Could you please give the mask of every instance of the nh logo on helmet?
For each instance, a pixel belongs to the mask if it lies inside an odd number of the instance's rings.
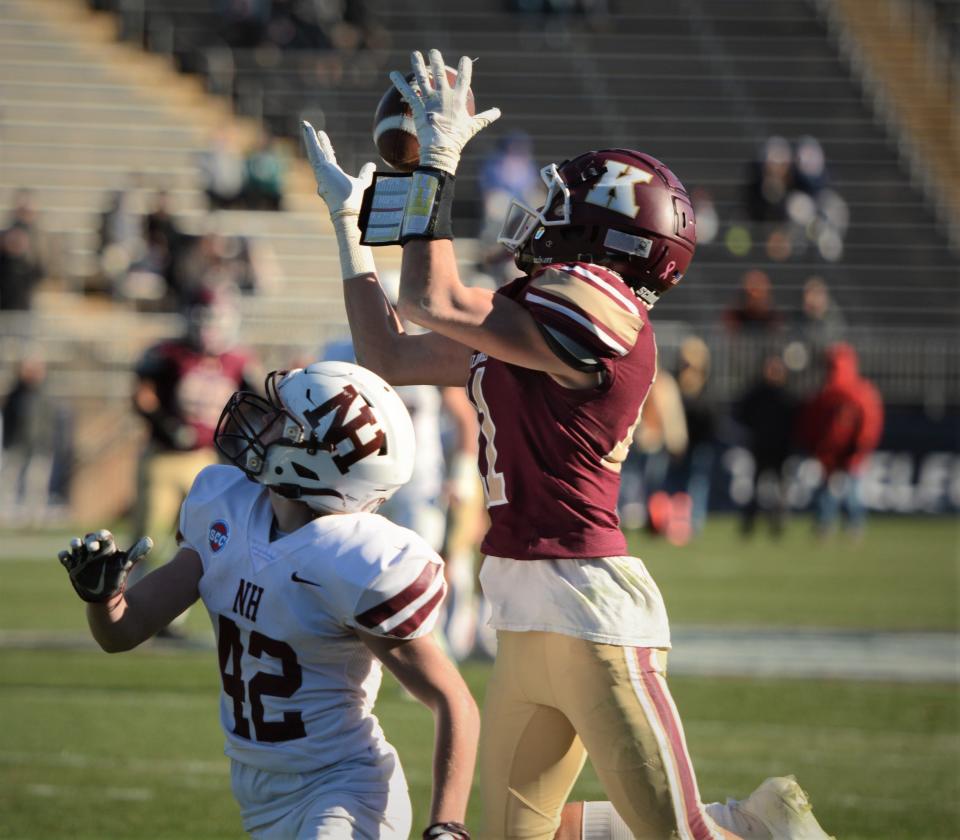
[[[331,412],[336,412],[320,442],[321,449],[335,453],[331,458],[341,474],[346,474],[352,466],[361,460],[380,451],[386,444],[386,435],[379,425],[373,411],[352,385],[346,385],[340,392],[325,401],[322,405],[304,412],[304,418],[314,427],[318,426],[320,420]],[[342,452],[337,451],[339,444],[348,438],[353,447],[350,451]],[[354,403],[360,400],[360,408],[351,420],[346,421],[346,417]],[[365,427],[370,427],[369,437],[365,440],[361,440],[360,431]]]
[[[653,173],[615,160],[606,160],[606,170],[585,197],[585,201],[620,213],[632,219],[638,215],[639,208],[636,202],[635,189],[636,185],[650,183],[653,179]]]

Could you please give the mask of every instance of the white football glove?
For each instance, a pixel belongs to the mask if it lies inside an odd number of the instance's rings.
[[[451,174],[455,174],[463,148],[474,135],[498,119],[502,113],[496,107],[472,116],[468,112],[466,102],[472,76],[472,60],[465,56],[460,58],[455,85],[451,88],[447,80],[446,69],[441,53],[435,49],[429,51],[430,71],[426,68],[422,54],[418,51],[412,52],[411,61],[415,80],[410,84],[398,71],[391,72],[390,79],[411,108],[420,147],[420,166],[439,169]]]
[[[371,248],[360,244],[361,233],[358,222],[364,191],[370,185],[376,167],[374,163],[368,161],[360,170],[357,177],[350,176],[338,165],[332,144],[324,131],[316,131],[308,121],[302,121],[302,130],[305,148],[317,182],[318,193],[327,205],[337,238],[343,279],[376,272]]]
[[[137,562],[148,554],[153,547],[153,541],[148,537],[143,537],[127,552],[118,551],[113,534],[102,529],[96,532],[87,534],[83,539],[74,538],[70,541],[69,549],[59,552],[58,559],[68,572],[71,582],[79,596],[87,602],[100,603],[112,599],[124,590],[128,573]]]

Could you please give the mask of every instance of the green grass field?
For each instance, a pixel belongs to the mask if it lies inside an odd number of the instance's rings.
[[[213,652],[151,644],[127,655],[109,656],[83,643],[88,638],[81,608],[55,559],[15,555],[0,546],[0,721],[0,838],[241,838],[237,809],[231,797],[217,714],[218,672]],[[794,772],[810,793],[822,823],[841,840],[950,840],[960,837],[960,701],[957,684],[672,677],[672,683],[705,800],[745,795],[766,775]],[[780,627],[798,626],[900,630],[956,630],[958,625],[957,525],[945,519],[875,519],[863,544],[815,543],[799,521],[779,544],[762,537],[742,544],[731,521],[718,519],[698,542],[682,550],[660,543],[635,546],[662,585],[674,624]],[[430,715],[387,680],[377,708],[388,734],[400,750],[411,786],[417,820],[423,821],[429,790]],[[463,670],[478,698],[482,698],[488,664],[471,662]],[[576,797],[605,798],[588,766],[575,791]],[[210,638],[204,613],[195,609],[189,623],[199,640]],[[477,826],[477,800],[473,800],[470,820]]]

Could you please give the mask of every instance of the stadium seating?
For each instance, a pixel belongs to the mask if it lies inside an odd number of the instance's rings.
[[[0,362],[6,378],[23,332],[44,343],[58,395],[111,402],[123,427],[131,361],[147,342],[176,328],[170,317],[135,313],[78,294],[95,273],[96,226],[109,192],[132,182],[169,189],[179,219],[196,231],[211,223],[224,232],[256,236],[271,246],[285,282],[246,304],[244,335],[270,363],[282,363],[293,350],[311,352],[324,338],[345,329],[335,250],[299,147],[297,125],[302,115],[327,129],[348,169],[376,156],[370,134],[374,105],[387,85],[387,70],[407,68],[410,49],[438,46],[452,62],[462,53],[478,57],[475,74],[478,105],[502,107],[504,119],[475,140],[458,181],[458,232],[476,232],[480,208],[476,185],[478,165],[500,135],[521,129],[532,135],[538,160],[559,161],[588,147],[635,146],[667,161],[689,187],[709,189],[721,219],[720,237],[702,246],[681,291],[664,299],[656,312],[664,359],[691,328],[706,336],[715,350],[724,344],[718,314],[734,300],[743,271],[757,266],[771,273],[777,304],[789,314],[797,309],[802,282],[814,272],[825,278],[849,321],[868,370],[890,398],[903,403],[960,403],[960,373],[954,328],[960,313],[956,259],[928,201],[920,192],[811,1],[799,0],[623,4],[614,17],[595,19],[533,16],[507,12],[500,0],[478,0],[466,8],[435,0],[370,3],[387,37],[377,50],[323,53],[305,49],[227,49],[221,39],[216,0],[142,0],[115,16],[91,13],[82,0],[0,0],[0,102],[4,117],[0,171],[0,209],[18,186],[33,187],[47,234],[60,252],[62,282],[49,282],[34,320],[3,319]],[[824,147],[833,184],[851,210],[842,259],[831,263],[807,253],[784,262],[769,259],[762,246],[770,225],[747,222],[741,196],[748,166],[764,137],[818,136]],[[293,162],[286,213],[231,211],[207,215],[195,164],[212,128],[229,119],[250,139],[261,121],[287,141]],[[750,372],[735,347],[717,353],[719,379],[731,393]],[[732,226],[743,227],[751,244],[735,256],[723,239]],[[458,244],[466,266],[473,257],[469,237]],[[384,268],[397,266],[396,252],[377,254]],[[175,75],[167,58],[200,76]],[[142,44],[168,56],[144,54]]]
[[[539,160],[561,160],[587,147],[622,145],[639,147],[669,162],[689,186],[709,189],[723,220],[742,219],[741,191],[747,165],[765,136],[814,134],[824,144],[833,185],[849,205],[851,220],[842,261],[831,264],[806,255],[785,264],[770,261],[761,248],[767,230],[752,229],[753,250],[733,259],[720,241],[702,248],[688,279],[690,294],[665,299],[661,316],[704,325],[731,300],[746,262],[772,271],[779,305],[795,309],[803,279],[815,271],[825,276],[854,324],[890,326],[906,322],[945,327],[955,325],[960,309],[954,281],[957,263],[920,192],[914,188],[890,138],[877,123],[813,7],[806,0],[698,2],[680,10],[669,3],[625,4],[606,20],[518,15],[505,11],[499,0],[482,0],[457,9],[439,0],[371,3],[391,45],[375,53],[343,55],[339,82],[326,80],[315,50],[233,49],[228,83],[216,82],[232,94],[238,107],[263,118],[279,134],[294,135],[301,113],[321,114],[344,163],[354,167],[374,155],[369,131],[373,106],[386,86],[386,69],[407,67],[409,49],[437,45],[449,57],[467,54],[480,57],[476,72],[480,107],[495,103],[505,112],[497,133],[520,129],[532,134]],[[213,0],[192,3],[146,0],[139,31],[147,43],[157,42],[156,31],[174,34],[162,39],[184,67],[207,68],[207,56],[224,50]],[[480,214],[476,185],[477,164],[495,141],[494,131],[477,139],[460,178],[458,213],[469,228]],[[910,296],[898,293],[908,281]]]

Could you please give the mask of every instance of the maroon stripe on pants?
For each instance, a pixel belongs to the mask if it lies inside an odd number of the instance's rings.
[[[695,840],[717,840],[717,836],[708,824],[701,806],[695,775],[687,750],[682,729],[677,717],[663,677],[653,671],[655,650],[648,648],[636,648],[637,658],[641,679],[648,695],[653,703],[661,726],[666,732],[675,760],[675,764],[679,775],[687,825]]]

